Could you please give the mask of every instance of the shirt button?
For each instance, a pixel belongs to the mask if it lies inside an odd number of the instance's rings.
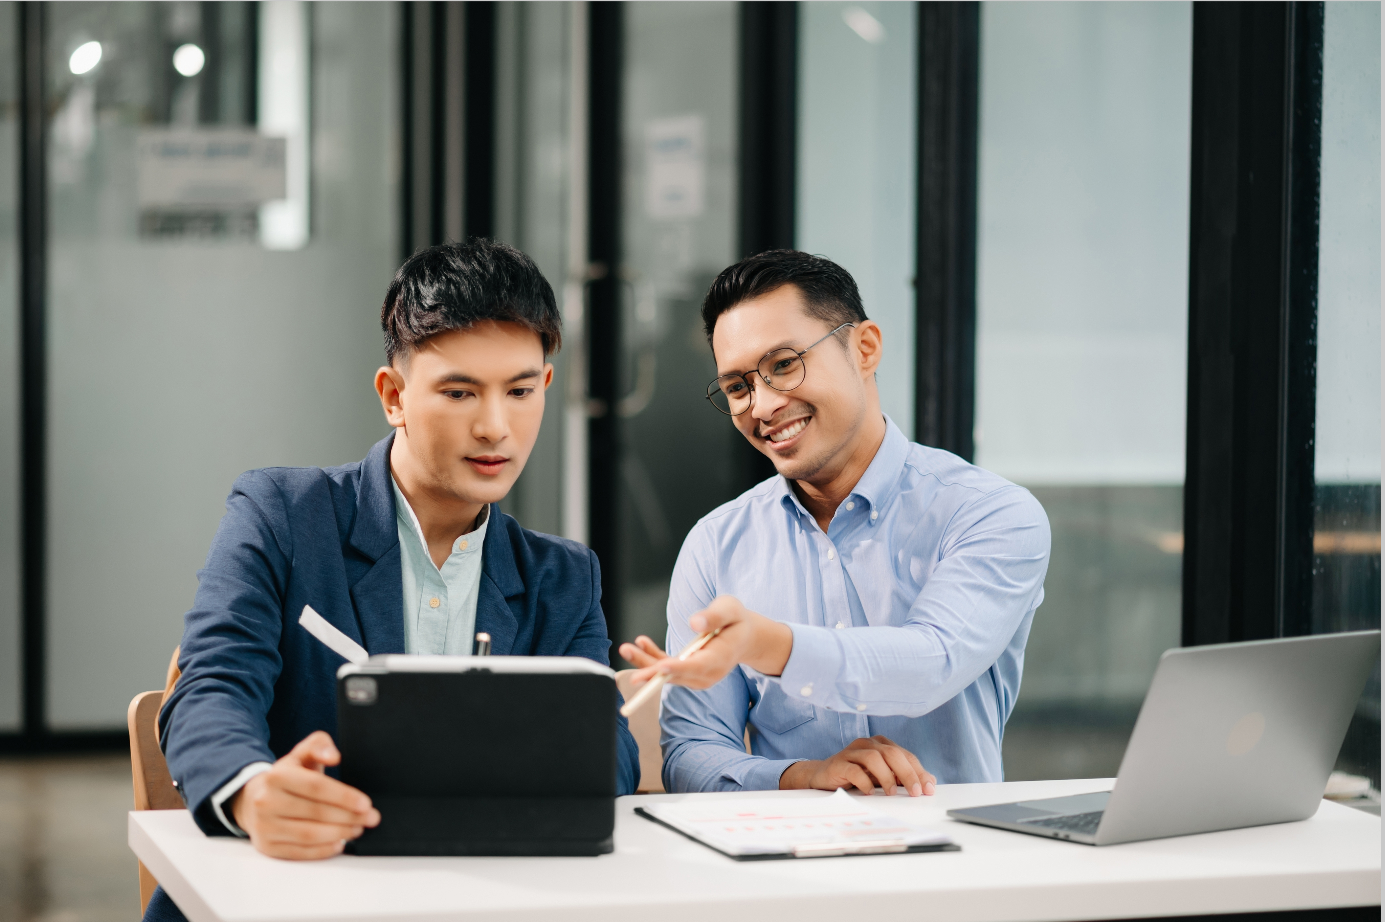
[[[835,549],[828,549],[827,556],[829,560],[835,559]]]
[[[431,608],[435,608],[439,607],[440,603],[440,599],[438,597],[434,597],[429,600],[429,605]]]
[[[870,515],[870,520],[875,521],[878,517],[878,511],[873,510]]]
[[[844,627],[843,623],[839,621],[835,624],[835,628],[838,629],[843,629]]]
[[[801,695],[805,697],[811,696],[812,692],[812,688],[811,684],[804,686],[801,690]]]
[[[462,540],[458,543],[457,550],[460,551],[465,551],[468,547],[468,540]]]
[[[849,511],[854,510],[855,506],[854,502],[847,502],[845,508]]]
[[[867,706],[867,705],[863,703],[857,705],[856,708],[857,711],[865,711]]]

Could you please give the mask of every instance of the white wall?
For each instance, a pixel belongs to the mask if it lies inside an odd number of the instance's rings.
[[[1381,12],[1379,3],[1327,2],[1324,53],[1317,380],[1316,479],[1320,482],[1379,482],[1381,474],[1381,207],[1380,117],[1381,113]]]
[[[915,167],[916,4],[884,2],[815,2],[800,5],[798,111],[798,141],[795,242],[798,249],[828,257],[850,271],[858,285],[867,315],[882,327],[886,354],[877,377],[883,410],[908,434],[912,434],[914,410],[914,361]]]
[[[1022,484],[1181,484],[1184,466],[1191,54],[1191,9],[1189,3],[987,3],[983,4],[981,27],[976,462]]]

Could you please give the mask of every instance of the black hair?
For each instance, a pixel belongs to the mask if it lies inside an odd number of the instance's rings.
[[[801,291],[808,315],[835,327],[845,323],[857,323],[867,319],[855,280],[845,269],[828,259],[795,250],[775,249],[753,255],[723,270],[709,288],[701,309],[705,334],[710,345],[717,318],[739,303],[766,295],[786,285],[794,285]]]
[[[545,356],[556,353],[561,346],[561,319],[551,286],[530,257],[505,243],[479,238],[420,249],[400,267],[389,288],[380,313],[387,364],[393,364],[395,357],[415,349],[429,338],[445,332],[468,329],[483,321],[518,323],[539,335]]]

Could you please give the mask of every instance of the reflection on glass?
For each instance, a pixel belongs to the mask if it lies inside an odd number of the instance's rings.
[[[503,2],[497,9],[497,131],[495,209],[497,238],[513,244],[535,260],[562,304],[568,252],[568,136],[571,5],[551,3]],[[565,329],[565,349],[552,359],[556,375],[546,395],[544,417],[539,436],[522,475],[502,505],[525,526],[544,533],[562,534],[564,417],[569,358],[578,336]]]
[[[1381,607],[1380,368],[1381,315],[1380,234],[1380,4],[1329,2],[1325,6],[1318,328],[1317,405],[1315,454],[1316,498],[1313,583],[1313,631],[1318,632],[1379,628]],[[1371,776],[1380,788],[1380,674],[1378,668],[1358,707],[1339,761],[1341,769]]]
[[[19,382],[18,297],[19,288],[18,165],[18,110],[19,94],[18,3],[0,1],[0,374],[6,382]],[[20,589],[20,538],[19,387],[0,387],[0,732],[17,731],[21,722],[20,686],[21,680]]]
[[[665,635],[668,583],[681,542],[698,518],[744,489],[731,463],[741,437],[730,420],[707,405],[703,390],[717,372],[700,325],[699,303],[715,275],[735,260],[738,7],[718,1],[626,4],[623,87],[622,278],[623,357],[621,398],[614,409],[621,419],[618,517],[620,637]]]
[[[816,2],[799,5],[798,115],[795,245],[801,250],[829,257],[851,272],[858,285],[867,315],[880,325],[885,340],[884,359],[877,374],[882,410],[909,436],[913,429],[914,368],[915,126],[917,4],[884,2]]]
[[[368,380],[382,358],[377,311],[398,254],[395,186],[396,18],[387,4],[317,4],[298,38],[313,45],[310,123],[321,165],[314,179],[315,234],[300,250],[271,253],[256,243],[264,190],[284,187],[283,142],[258,135],[257,37],[269,27],[255,15],[278,3],[64,3],[46,8],[49,132],[48,702],[51,729],[118,729],[130,697],[161,682],[231,483],[247,468],[284,464],[336,464],[359,459],[386,430]],[[174,50],[195,43],[205,54],[202,70],[188,78],[175,69]],[[94,68],[75,76],[68,65],[74,51],[100,41],[103,56]]]
[[[1050,571],[1028,644],[1022,688],[1003,741],[1008,779],[1113,776],[1160,653],[1180,642],[1187,293],[1188,159],[1190,113],[1191,9],[1188,3],[986,3],[982,5],[979,164],[976,463],[1029,488],[1043,504],[1053,526]]]

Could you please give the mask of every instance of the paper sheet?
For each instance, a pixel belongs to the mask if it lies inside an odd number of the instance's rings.
[[[699,798],[681,802],[651,804],[642,809],[659,820],[730,855],[789,854],[808,849],[896,843],[903,846],[939,846],[951,844],[950,837],[917,823],[902,820],[861,798],[854,798],[841,789],[828,796],[815,798],[720,799],[709,801]]]

